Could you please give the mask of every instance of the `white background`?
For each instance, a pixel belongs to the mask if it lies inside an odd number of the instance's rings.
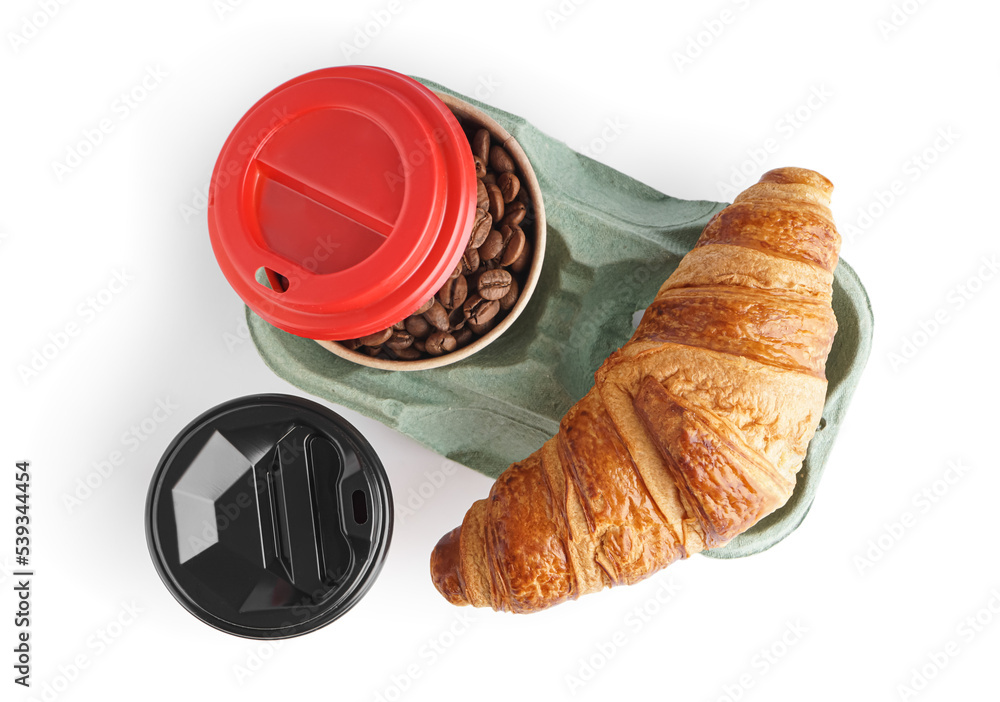
[[[850,1],[821,4],[785,0],[696,2],[401,2],[170,2],[6,0],[1,16],[0,259],[3,263],[3,431],[0,489],[0,699],[292,699],[407,700],[545,698],[718,700],[867,699],[998,699],[994,672],[1000,645],[1000,565],[996,555],[998,275],[982,262],[1000,253],[995,219],[1000,5],[989,2]],[[431,547],[491,485],[485,477],[460,466],[419,510],[398,520],[385,570],[367,597],[341,621],[274,648],[215,632],[185,612],[161,584],[147,555],[142,516],[147,483],[162,450],[189,420],[220,401],[255,392],[299,392],[266,370],[244,333],[241,303],[227,285],[211,254],[201,196],[220,146],[242,113],[267,91],[300,73],[340,63],[371,63],[426,77],[525,117],[544,131],[672,196],[730,200],[724,187],[744,165],[752,180],[778,164],[811,167],[835,181],[834,212],[845,239],[843,251],[870,291],[877,323],[873,352],[810,514],[799,530],[768,553],[733,562],[694,557],[636,586],[594,595],[527,617],[451,608],[434,591],[426,570]],[[13,462],[32,460],[34,537],[33,689],[13,685]],[[344,411],[381,453],[399,503],[448,463],[378,423]],[[36,375],[19,371],[70,325],[77,331]],[[130,280],[100,311],[85,312],[117,272]],[[94,148],[79,145],[104,119],[108,131]],[[121,100],[147,77],[148,93],[131,107]],[[105,480],[96,470],[117,451],[122,461]],[[60,174],[72,150],[86,152],[80,163]]]

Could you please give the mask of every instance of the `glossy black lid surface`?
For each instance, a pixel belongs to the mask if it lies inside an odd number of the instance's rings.
[[[236,399],[213,408],[189,424],[168,447],[153,476],[146,505],[146,532],[151,555],[159,574],[176,599],[199,619],[230,634],[253,638],[287,638],[312,631],[340,617],[366,593],[381,569],[392,532],[392,499],[383,465],[369,443],[344,418],[316,403],[287,395],[256,395]]]

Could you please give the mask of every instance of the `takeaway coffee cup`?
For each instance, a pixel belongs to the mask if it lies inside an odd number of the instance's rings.
[[[545,217],[538,183],[522,149],[501,126],[470,104],[433,91],[403,74],[375,67],[347,66],[319,70],[290,80],[263,97],[236,125],[222,149],[212,177],[208,214],[213,251],[229,283],[253,312],[281,330],[317,341],[338,355],[366,365],[397,370],[416,370],[453,363],[485,347],[505,331],[525,307],[539,277],[544,253]],[[477,209],[478,186],[469,133],[482,127],[507,150],[517,167],[532,206],[528,226],[532,257],[520,285],[520,298],[499,323],[466,346],[437,357],[408,360],[369,357],[336,341],[367,336],[403,321],[435,295],[455,271],[468,247]]]

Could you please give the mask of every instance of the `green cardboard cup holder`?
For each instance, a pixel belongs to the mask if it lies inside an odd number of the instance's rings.
[[[544,204],[545,245],[543,273],[520,314],[492,344],[451,365],[404,373],[361,366],[331,353],[311,339],[281,330],[249,304],[245,313],[253,342],[264,362],[279,376],[307,392],[380,421],[445,456],[494,478],[511,463],[529,455],[557,431],[560,418],[593,385],[593,374],[607,356],[625,342],[634,330],[633,318],[651,302],[660,286],[694,245],[708,220],[728,203],[683,200],[671,197],[573,150],[536,129],[524,119],[418,78],[427,88],[471,106],[496,121],[517,143],[534,171]],[[833,305],[839,327],[827,365],[828,389],[823,417],[799,473],[794,493],[787,504],[723,547],[706,552],[710,557],[731,558],[755,554],[772,546],[796,529],[809,510],[833,443],[870,352],[874,316],[866,292],[852,268],[841,259],[834,276]]]

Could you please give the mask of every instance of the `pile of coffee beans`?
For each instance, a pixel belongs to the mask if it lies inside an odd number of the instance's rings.
[[[461,259],[449,278],[434,296],[408,317],[390,327],[364,337],[339,342],[347,348],[373,357],[391,360],[415,360],[443,355],[465,346],[487,333],[513,308],[523,287],[532,256],[532,245],[524,230],[530,230],[532,203],[514,161],[503,145],[494,142],[486,128],[466,128],[473,154],[477,177],[477,208],[468,245]]]

